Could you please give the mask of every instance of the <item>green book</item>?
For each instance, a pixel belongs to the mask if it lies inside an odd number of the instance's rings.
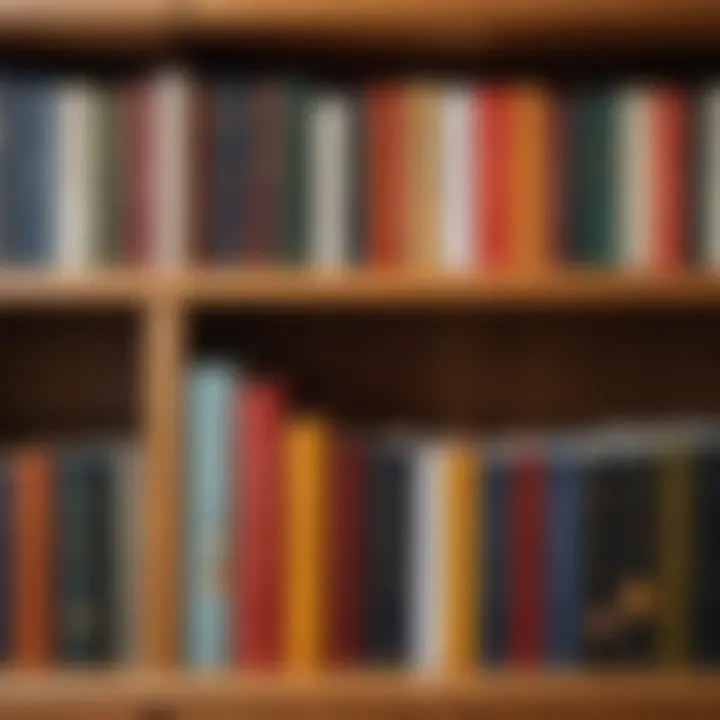
[[[617,243],[616,220],[617,216],[616,147],[617,105],[611,92],[606,90],[580,92],[574,99],[572,105],[571,191],[573,220],[572,225],[571,259],[578,264],[604,266],[612,265],[617,256]]]
[[[307,83],[301,80],[294,79],[289,81],[286,88],[285,119],[285,136],[284,189],[282,202],[283,222],[281,244],[281,255],[284,262],[290,264],[303,264],[309,256],[308,199],[308,187],[309,183],[308,170],[308,124],[310,101],[310,89]]]

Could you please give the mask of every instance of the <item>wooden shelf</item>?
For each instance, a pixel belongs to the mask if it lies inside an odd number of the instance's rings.
[[[296,709],[302,704],[350,707],[372,706],[379,702],[386,706],[413,705],[450,707],[457,704],[479,708],[556,709],[589,706],[606,710],[621,708],[626,710],[682,706],[693,717],[692,709],[720,712],[720,679],[716,673],[611,671],[594,673],[582,672],[484,672],[456,678],[422,677],[406,673],[382,672],[330,673],[307,677],[229,672],[214,674],[194,674],[182,671],[63,671],[43,673],[4,672],[0,677],[0,710],[10,707],[31,708],[119,704],[200,707],[204,704],[221,704],[225,707],[251,705],[283,706],[287,704]]]
[[[710,0],[594,0],[590,2],[570,0],[370,0],[359,2],[341,2],[331,0],[187,0],[185,23],[190,30],[219,34],[232,32],[251,38],[283,37],[298,45],[323,38],[336,46],[339,42],[392,43],[392,49],[404,43],[432,49],[504,51],[521,47],[560,47],[583,48],[632,42],[632,48],[644,42],[666,45],[674,42],[711,44],[720,30],[720,3]]]
[[[91,271],[85,274],[65,274],[53,271],[0,272],[0,309],[49,306],[70,307],[118,306],[139,307],[158,299],[169,298],[195,306],[206,307],[335,309],[348,308],[459,307],[495,309],[530,308],[594,308],[603,309],[683,307],[720,307],[720,277],[690,273],[661,276],[585,271],[570,271],[543,275],[485,277],[474,274],[387,273],[368,271],[319,272],[303,270],[223,269],[159,272],[129,269]]]

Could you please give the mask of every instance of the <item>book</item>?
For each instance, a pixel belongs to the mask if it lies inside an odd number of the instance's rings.
[[[362,541],[366,531],[367,515],[366,501],[367,455],[365,444],[360,437],[348,431],[338,431],[335,436],[332,451],[332,473],[328,496],[328,533],[327,537],[328,567],[328,610],[327,614],[328,644],[328,659],[332,664],[340,666],[359,663],[363,656],[363,643],[365,631],[365,597],[366,593],[365,550]]]
[[[403,143],[405,130],[406,114],[400,83],[396,81],[372,82],[365,91],[364,104],[365,146],[365,191],[367,222],[366,232],[367,262],[373,268],[396,268],[400,266],[403,255],[402,240],[406,235],[406,222],[404,210],[405,184]]]
[[[691,186],[692,210],[691,226],[692,238],[692,260],[701,266],[714,269],[720,265],[720,203],[716,202],[720,194],[720,88],[713,84],[697,91],[693,99],[690,115],[691,139],[688,163],[691,174],[689,180]]]
[[[12,646],[11,659],[17,666],[37,668],[47,665],[52,657],[52,610],[54,603],[52,588],[52,559],[51,554],[53,491],[53,457],[49,448],[38,445],[28,445],[13,450],[12,461],[13,506],[11,546],[12,586]]]
[[[542,656],[542,638],[543,564],[546,518],[543,512],[546,492],[546,469],[542,459],[534,448],[519,447],[511,462],[508,477],[508,527],[506,560],[508,577],[507,620],[507,639],[508,659],[514,663],[538,663]]]
[[[112,460],[101,449],[77,447],[61,451],[58,460],[56,498],[56,517],[54,523],[57,595],[55,650],[58,660],[70,663],[98,663],[107,662],[114,658],[116,653],[114,610],[115,589],[113,585],[115,574],[113,559],[114,521]]]
[[[281,658],[280,632],[282,588],[281,584],[283,495],[282,490],[282,456],[286,409],[287,404],[283,387],[272,380],[249,380],[236,387],[233,414],[238,420],[233,431],[236,459],[234,473],[235,518],[233,560],[235,574],[239,576],[239,584],[236,588],[234,634],[234,660],[247,666],[265,667],[278,665]]]
[[[409,608],[413,599],[408,597],[410,582],[409,546],[410,538],[410,511],[409,506],[413,469],[406,441],[394,438],[381,438],[370,447],[370,468],[368,473],[367,506],[366,570],[367,580],[367,644],[365,658],[370,664],[397,665],[409,658],[410,627]]]
[[[478,202],[477,174],[474,162],[476,157],[475,106],[473,88],[470,83],[455,83],[443,88],[441,93],[440,208],[440,219],[439,228],[441,265],[446,268],[458,270],[468,270],[475,265],[475,226],[476,216],[474,203]]]
[[[185,630],[187,662],[194,667],[211,668],[223,665],[229,654],[229,614],[226,577],[229,503],[231,402],[234,377],[232,366],[224,361],[206,360],[194,364],[189,371],[186,409],[188,426],[186,506],[187,510],[186,527]]]
[[[14,550],[12,545],[13,535],[13,484],[12,465],[9,458],[5,457],[0,460],[0,662],[7,662],[11,659],[12,645],[12,629],[13,625],[11,616],[13,583],[11,557]]]
[[[291,418],[286,428],[285,443],[285,491],[287,504],[285,550],[286,575],[285,582],[284,660],[286,668],[296,671],[309,671],[318,668],[327,656],[326,597],[327,566],[324,547],[327,536],[327,505],[330,453],[329,428],[320,416],[305,415]]]
[[[310,258],[313,266],[319,269],[337,269],[349,264],[352,252],[352,230],[351,225],[353,196],[351,180],[353,153],[352,120],[352,105],[350,97],[345,93],[329,90],[317,91],[311,101],[309,108],[309,202],[308,211]]]
[[[578,662],[580,649],[580,630],[582,619],[582,563],[583,551],[582,504],[584,499],[585,461],[586,451],[577,443],[567,441],[549,449],[546,482],[546,500],[544,512],[547,519],[544,564],[546,574],[545,590],[543,600],[544,615],[543,624],[543,656],[549,663],[567,665]]]

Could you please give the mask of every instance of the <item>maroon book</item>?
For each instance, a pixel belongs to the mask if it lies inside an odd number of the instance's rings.
[[[508,541],[508,659],[512,662],[525,664],[538,662],[541,658],[542,648],[542,579],[543,575],[542,568],[544,538],[543,525],[545,501],[545,471],[540,459],[532,455],[521,455],[513,463],[509,474]]]
[[[271,381],[249,381],[238,388],[235,409],[238,454],[236,464],[236,521],[233,526],[235,567],[230,576],[237,572],[234,594],[235,621],[234,658],[236,662],[252,667],[275,666],[280,662],[282,510],[282,445],[286,411],[286,398],[282,385]]]
[[[348,435],[338,434],[335,439],[332,454],[332,479],[328,501],[329,536],[327,545],[329,553],[328,564],[329,571],[328,588],[328,654],[330,662],[337,665],[350,664],[361,660],[363,645],[363,607],[364,585],[363,580],[364,554],[362,542],[364,518],[364,483],[366,459],[361,441]]]
[[[125,262],[133,264],[146,264],[150,257],[150,215],[152,206],[151,165],[151,88],[147,79],[134,79],[124,88],[122,120],[123,130],[123,166],[122,173],[123,215],[124,230],[122,244],[122,256]]]

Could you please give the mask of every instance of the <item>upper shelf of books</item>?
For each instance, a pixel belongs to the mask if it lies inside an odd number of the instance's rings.
[[[405,46],[430,50],[504,52],[522,48],[567,48],[572,49],[645,44],[663,48],[676,44],[711,47],[720,34],[720,2],[713,0],[498,0],[124,0],[116,2],[92,0],[0,0],[0,43],[22,43],[29,40],[45,42],[88,42],[100,48],[115,46],[106,42],[110,37],[130,45],[137,40],[163,41],[226,36],[252,42],[271,42],[303,47],[362,45],[383,46],[394,50]]]

